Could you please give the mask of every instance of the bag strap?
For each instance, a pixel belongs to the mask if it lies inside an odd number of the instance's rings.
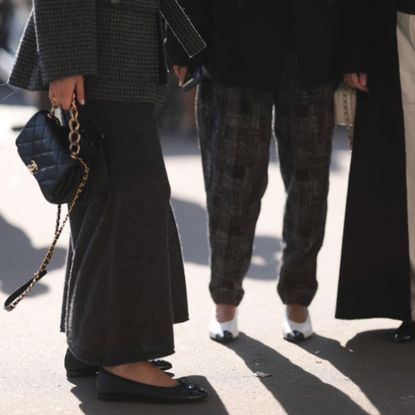
[[[37,271],[31,279],[16,290],[8,297],[4,304],[5,311],[13,311],[19,303],[27,296],[39,280],[47,274],[47,269],[55,251],[56,245],[87,183],[89,175],[89,167],[79,156],[81,144],[80,143],[81,138],[80,131],[80,124],[78,118],[78,111],[76,105],[75,99],[73,96],[70,112],[70,119],[68,123],[70,131],[68,136],[70,154],[72,158],[79,161],[83,169],[83,176],[75,194],[71,202],[68,206],[68,211],[62,223],[61,222],[61,205],[58,205],[55,231],[54,238]]]

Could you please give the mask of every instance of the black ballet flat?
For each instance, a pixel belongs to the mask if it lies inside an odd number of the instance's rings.
[[[67,373],[67,377],[70,378],[88,377],[95,376],[99,372],[100,368],[99,366],[91,365],[81,361],[74,357],[68,348],[65,356],[64,365]],[[167,361],[158,359],[156,360],[150,360],[150,363],[159,368],[160,370],[165,371],[172,369],[172,364]]]
[[[99,366],[91,365],[86,363],[79,360],[71,353],[68,348],[65,357],[64,364],[68,378],[73,378],[88,377],[95,376],[99,372],[100,368]]]
[[[401,325],[397,330],[394,336],[394,341],[398,343],[410,341],[415,340],[415,322],[409,321],[404,321]]]
[[[172,387],[162,387],[154,386],[132,381],[112,374],[101,368],[97,378],[97,392],[99,400],[112,401],[139,401],[159,403],[175,403],[192,402],[206,398],[208,394],[204,389],[195,384],[190,384],[184,379],[178,379],[179,385]]]

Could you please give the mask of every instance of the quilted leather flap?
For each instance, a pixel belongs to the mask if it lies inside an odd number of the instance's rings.
[[[54,158],[59,157],[59,153],[63,152],[67,153],[68,141],[68,132],[66,128],[61,126],[52,118],[50,118],[47,111],[40,111],[31,118],[17,138],[16,143],[20,155],[23,161],[26,163],[33,159],[43,158],[49,156]]]

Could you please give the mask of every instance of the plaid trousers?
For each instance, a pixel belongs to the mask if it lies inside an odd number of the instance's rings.
[[[215,304],[226,304],[239,305],[244,295],[242,284],[249,267],[252,255],[256,224],[260,211],[261,201],[267,186],[270,143],[274,126],[278,146],[280,168],[287,195],[284,218],[283,232],[284,248],[278,288],[281,299],[286,304],[301,304],[309,306],[318,287],[316,276],[317,256],[323,242],[327,209],[327,201],[334,120],[333,84],[329,84],[314,88],[304,88],[299,81],[297,55],[291,54],[286,56],[279,95],[251,89],[224,86],[207,79],[199,86],[197,101],[197,120],[207,198],[211,255],[211,274],[210,291]],[[273,127],[273,110],[275,106],[275,124]]]

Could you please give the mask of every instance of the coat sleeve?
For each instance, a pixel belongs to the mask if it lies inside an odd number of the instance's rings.
[[[168,30],[167,41],[167,49],[170,61],[174,65],[194,67],[200,66],[207,63],[207,59],[209,43],[209,36],[211,29],[211,23],[210,4],[211,0],[179,0],[180,5],[182,6],[185,12],[207,45],[207,48],[196,56],[189,56],[186,52],[181,43],[174,34],[172,30]]]
[[[371,11],[371,6],[372,0],[342,0],[341,9],[340,32],[340,54],[339,58],[340,66],[340,70],[342,74],[351,73],[367,73],[369,69],[369,60],[373,37],[371,20],[373,17]]]
[[[97,73],[97,41],[95,0],[33,0],[34,6],[34,16],[37,45],[43,84],[47,85],[50,81],[76,75],[91,75]]]

